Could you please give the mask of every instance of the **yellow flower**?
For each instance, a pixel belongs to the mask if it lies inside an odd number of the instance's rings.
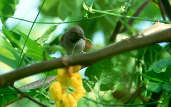
[[[61,106],[60,102],[61,101],[56,101],[56,107],[61,107],[60,104]]]
[[[77,101],[84,96],[85,92],[85,90],[82,86],[82,80],[81,76],[78,72],[81,68],[81,66],[77,65],[79,66],[73,66],[69,67],[66,69],[58,69],[57,72],[58,76],[57,74],[56,82],[53,83],[50,87],[50,97],[56,101],[56,107],[77,107]],[[74,90],[69,93],[68,94],[67,89],[70,87],[74,88]]]
[[[70,94],[68,94],[68,101],[70,105],[70,107],[76,107],[77,103],[77,99],[76,101],[75,98]]]
[[[82,80],[82,78],[80,74],[78,73],[73,73],[72,76],[77,78],[77,80]]]
[[[73,73],[78,72],[81,68],[81,66],[79,65],[75,65],[77,66],[73,66]]]
[[[64,94],[62,99],[64,107],[76,107],[77,103],[77,102],[71,94]]]
[[[76,88],[82,86],[82,80],[79,80],[75,77],[71,77],[70,82],[71,87]]]
[[[79,88],[75,89],[75,90],[72,94],[72,95],[76,100],[80,100],[80,98],[82,98],[85,94],[85,89],[83,88]]]
[[[55,100],[61,100],[62,94],[62,88],[60,83],[56,81],[56,82],[53,83],[50,87],[50,97]]]

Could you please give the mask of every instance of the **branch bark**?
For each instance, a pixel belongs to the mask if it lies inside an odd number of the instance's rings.
[[[72,56],[65,56],[61,58],[58,58],[54,60],[45,61],[27,66],[22,68],[20,68],[8,73],[0,75],[0,88],[4,87],[4,86],[8,85],[13,82],[20,79],[31,75],[36,74],[43,72],[46,72],[53,69],[67,66],[74,65],[84,65],[86,66],[109,57],[113,56],[126,52],[144,47],[145,46],[153,44],[153,43],[166,42],[171,40],[171,25],[169,24],[159,24],[158,26],[154,25],[151,29],[147,30],[144,32],[140,32],[139,35],[135,36],[131,38],[126,39],[116,43],[114,43],[102,49],[98,50],[94,52],[88,53]]]

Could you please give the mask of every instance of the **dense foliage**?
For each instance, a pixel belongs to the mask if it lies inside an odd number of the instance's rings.
[[[17,10],[17,6],[22,4],[19,3],[25,0],[0,0],[0,17],[1,21],[0,36],[0,74],[1,74],[32,64],[46,60],[50,60],[60,56],[66,54],[65,50],[60,45],[60,40],[63,33],[70,27],[76,25],[80,25],[83,29],[88,41],[94,46],[87,52],[92,52],[104,47],[111,43],[120,41],[124,38],[131,37],[136,34],[141,30],[150,26],[156,22],[170,23],[169,18],[164,21],[162,10],[160,6],[160,0],[39,0],[39,6],[37,6],[38,11],[33,11],[34,14],[39,15],[36,20],[24,20],[21,18],[12,17]],[[171,106],[171,47],[170,43],[158,43],[139,49],[112,57],[106,59],[91,65],[84,69],[86,74],[82,74],[83,78],[83,85],[86,90],[86,96],[79,100],[78,107],[108,107],[117,105],[126,106],[163,107]],[[39,106],[30,100],[23,98],[23,96],[13,88],[9,86],[0,89],[0,107],[3,106],[8,105],[8,107],[20,107],[21,104],[25,104],[25,107],[35,107]],[[43,104],[50,106],[54,106],[54,102],[50,99],[48,89],[50,84],[43,85],[41,88],[19,88],[24,85],[24,81],[29,82],[29,78],[28,80],[21,80],[15,86],[25,93]],[[36,80],[42,78],[56,75],[56,70],[51,71],[38,75]],[[150,1],[145,6],[139,9],[146,1]],[[116,38],[112,37],[115,30]],[[138,15],[133,15],[139,10]],[[11,24],[10,20],[15,23]],[[27,13],[23,13],[24,16]],[[167,16],[165,12],[165,17]]]

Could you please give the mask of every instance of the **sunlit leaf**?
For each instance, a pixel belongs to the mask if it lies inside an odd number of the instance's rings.
[[[19,55],[18,51],[13,48],[12,46],[6,39],[1,36],[0,37],[0,51],[1,49],[0,54],[0,61],[1,61],[6,64],[12,67],[12,68],[16,68],[16,64],[18,60],[19,56]]]
[[[23,43],[22,41],[23,45],[26,41],[26,55],[27,55],[34,58],[35,59],[41,61],[39,60],[43,60],[43,56],[44,58],[43,53],[44,48],[39,44],[35,41],[29,38],[27,38],[27,35],[19,31],[19,33],[23,39]]]

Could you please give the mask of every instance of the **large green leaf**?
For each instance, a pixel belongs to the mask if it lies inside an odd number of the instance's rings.
[[[9,31],[4,25],[2,28],[4,34],[8,39],[13,47],[16,48],[20,48],[20,50],[22,46],[21,46],[20,42],[19,44],[20,37],[21,36],[16,33],[12,31]]]
[[[27,38],[27,35],[19,31],[18,33],[20,34],[23,40],[21,40],[22,42],[22,44],[24,44],[26,40],[26,55],[35,59],[38,61],[44,60],[43,59],[44,56],[43,55],[44,48],[39,44],[35,41],[29,38]]]
[[[0,37],[0,51],[1,49],[0,54],[0,61],[1,61],[6,64],[13,68],[16,68],[16,64],[19,58],[19,52],[15,49],[14,49],[10,43],[4,38],[1,36]]]
[[[152,70],[145,73],[144,77],[150,81],[148,84],[148,87],[147,88],[152,91],[154,92],[158,92],[162,90],[169,92],[171,92],[171,71],[170,73],[171,69],[171,65],[170,65],[166,68],[165,72],[156,72],[152,71]],[[160,66],[159,64],[159,68],[161,68]],[[154,69],[156,69],[155,67]]]
[[[170,73],[171,69],[171,65],[170,65],[166,68],[165,72],[161,72],[157,73],[159,72],[149,71],[144,74],[149,77],[147,77],[147,78],[153,81],[164,82],[171,82],[171,71]]]
[[[40,61],[43,60],[43,56],[44,58],[43,54],[44,48],[39,44],[35,41],[29,38],[26,37],[28,36],[20,31],[10,31],[4,27],[3,28],[3,32],[13,46],[13,47],[19,49],[17,50],[21,51],[25,43],[25,46],[24,52],[28,58],[29,57],[35,59],[36,61]],[[26,45],[25,42],[25,40],[26,41]]]

